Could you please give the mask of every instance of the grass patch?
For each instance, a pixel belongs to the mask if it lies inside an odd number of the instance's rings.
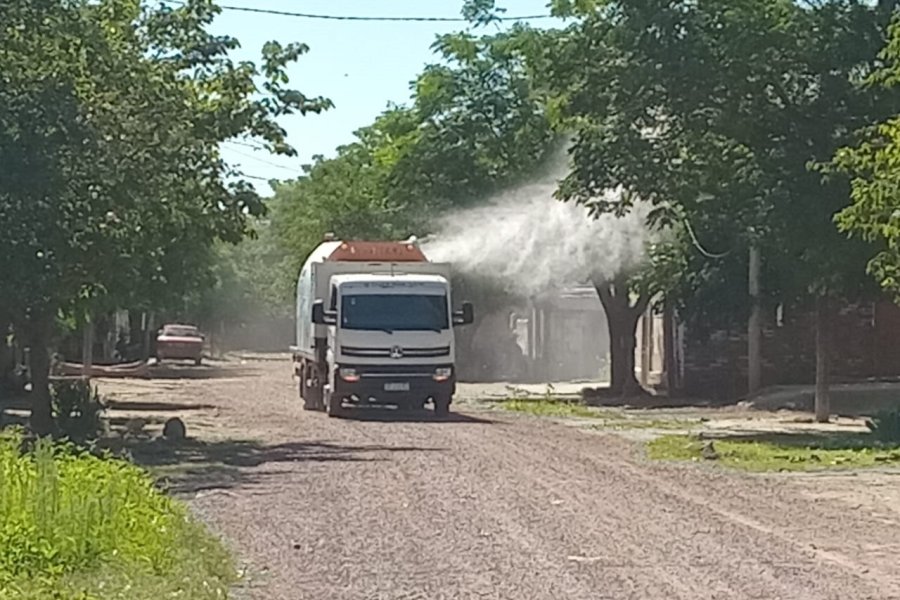
[[[552,398],[514,398],[500,402],[500,406],[506,410],[539,416],[550,417],[568,417],[597,418],[601,416],[598,412],[575,401]]]
[[[639,430],[643,429],[650,430],[689,430],[700,425],[701,421],[691,421],[680,419],[648,419],[621,417],[622,418],[604,419],[604,423],[592,426],[594,429],[603,430]]]
[[[15,435],[0,436],[0,600],[24,599],[89,600],[176,598],[206,600],[226,598],[229,587],[236,579],[234,565],[223,546],[190,516],[183,505],[156,489],[151,478],[140,468],[120,460],[100,458],[71,447],[39,441],[31,453],[20,453],[21,439]]]
[[[590,427],[597,430],[619,430],[642,429],[671,430],[684,430],[700,424],[700,421],[688,421],[681,419],[649,419],[638,416],[629,416],[623,411],[589,407],[575,400],[558,399],[549,395],[537,398],[513,398],[499,402],[500,406],[506,410],[538,416],[562,418],[567,417],[590,419],[602,421]]]
[[[717,457],[715,461],[730,467],[755,472],[778,471],[801,471],[831,469],[846,469],[900,465],[900,448],[895,445],[882,445],[871,435],[831,437],[803,435],[799,436],[772,436],[768,439],[715,439],[713,444]],[[651,458],[662,460],[703,461],[703,447],[708,441],[691,436],[669,435],[648,442],[648,453]]]

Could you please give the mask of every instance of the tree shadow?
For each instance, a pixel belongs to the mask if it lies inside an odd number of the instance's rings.
[[[134,401],[106,400],[105,405],[110,410],[116,410],[138,412],[165,412],[182,411],[205,410],[214,410],[218,407],[210,404],[194,403],[179,403],[149,402]]]
[[[410,446],[356,445],[337,444],[324,441],[292,442],[269,445],[247,440],[203,441],[191,439],[174,442],[158,439],[106,440],[105,447],[115,452],[127,451],[136,463],[149,469],[158,477],[161,487],[175,494],[193,494],[206,490],[225,490],[240,486],[264,484],[267,480],[284,475],[290,469],[274,469],[270,465],[304,463],[327,463],[380,462],[390,460],[391,454],[414,452],[443,452],[442,448]]]
[[[724,402],[717,402],[707,399],[702,399],[683,396],[654,395],[644,390],[629,394],[624,394],[620,392],[615,392],[608,388],[584,388],[580,394],[584,404],[588,406],[607,408],[626,408],[644,410],[656,410],[694,408],[714,408],[734,403]]]
[[[235,366],[195,365],[188,363],[183,364],[177,363],[165,363],[152,366],[149,370],[148,379],[155,380],[199,380],[220,379],[239,378],[247,375],[251,370]]]

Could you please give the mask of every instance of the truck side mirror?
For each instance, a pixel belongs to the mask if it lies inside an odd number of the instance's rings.
[[[463,302],[460,310],[453,313],[453,321],[454,325],[468,325],[474,323],[474,306],[469,302]]]
[[[325,311],[324,300],[315,300],[312,307],[312,322],[317,325],[332,325],[336,324],[336,314],[332,311]]]

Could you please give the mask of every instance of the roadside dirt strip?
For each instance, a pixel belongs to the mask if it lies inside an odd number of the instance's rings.
[[[177,406],[191,435],[200,437],[169,469],[174,487],[230,544],[246,569],[247,583],[235,593],[238,598],[281,599],[624,599],[823,599],[850,600],[900,598],[900,508],[896,503],[861,502],[854,488],[869,485],[863,476],[747,476],[703,465],[659,464],[645,460],[639,445],[612,435],[593,434],[537,419],[463,408],[447,422],[435,422],[429,414],[397,415],[380,411],[360,411],[355,418],[337,420],[302,411],[286,362],[248,360],[239,368],[220,369],[210,378],[110,384],[115,398],[140,411],[140,404]]]

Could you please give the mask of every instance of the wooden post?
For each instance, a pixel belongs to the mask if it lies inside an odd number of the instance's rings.
[[[762,384],[761,346],[762,340],[762,315],[760,283],[761,271],[761,257],[758,245],[754,243],[750,245],[748,279],[751,310],[748,325],[748,396],[752,397],[760,391]]]
[[[668,395],[671,396],[677,392],[678,382],[678,374],[676,350],[676,334],[675,311],[672,302],[666,299],[664,303],[663,326],[663,342],[664,346],[663,353],[663,364],[664,376]]]
[[[649,387],[649,377],[652,366],[652,317],[649,310],[640,316],[641,322],[641,354],[640,377],[641,385],[645,388]]]
[[[82,340],[82,376],[85,378],[90,378],[93,364],[94,334],[94,321],[89,311],[84,317],[82,328],[83,339]]]
[[[815,413],[816,421],[820,423],[827,423],[830,419],[830,399],[829,378],[830,372],[830,342],[829,338],[830,328],[828,309],[828,297],[821,293],[816,299],[816,365],[815,388]]]

